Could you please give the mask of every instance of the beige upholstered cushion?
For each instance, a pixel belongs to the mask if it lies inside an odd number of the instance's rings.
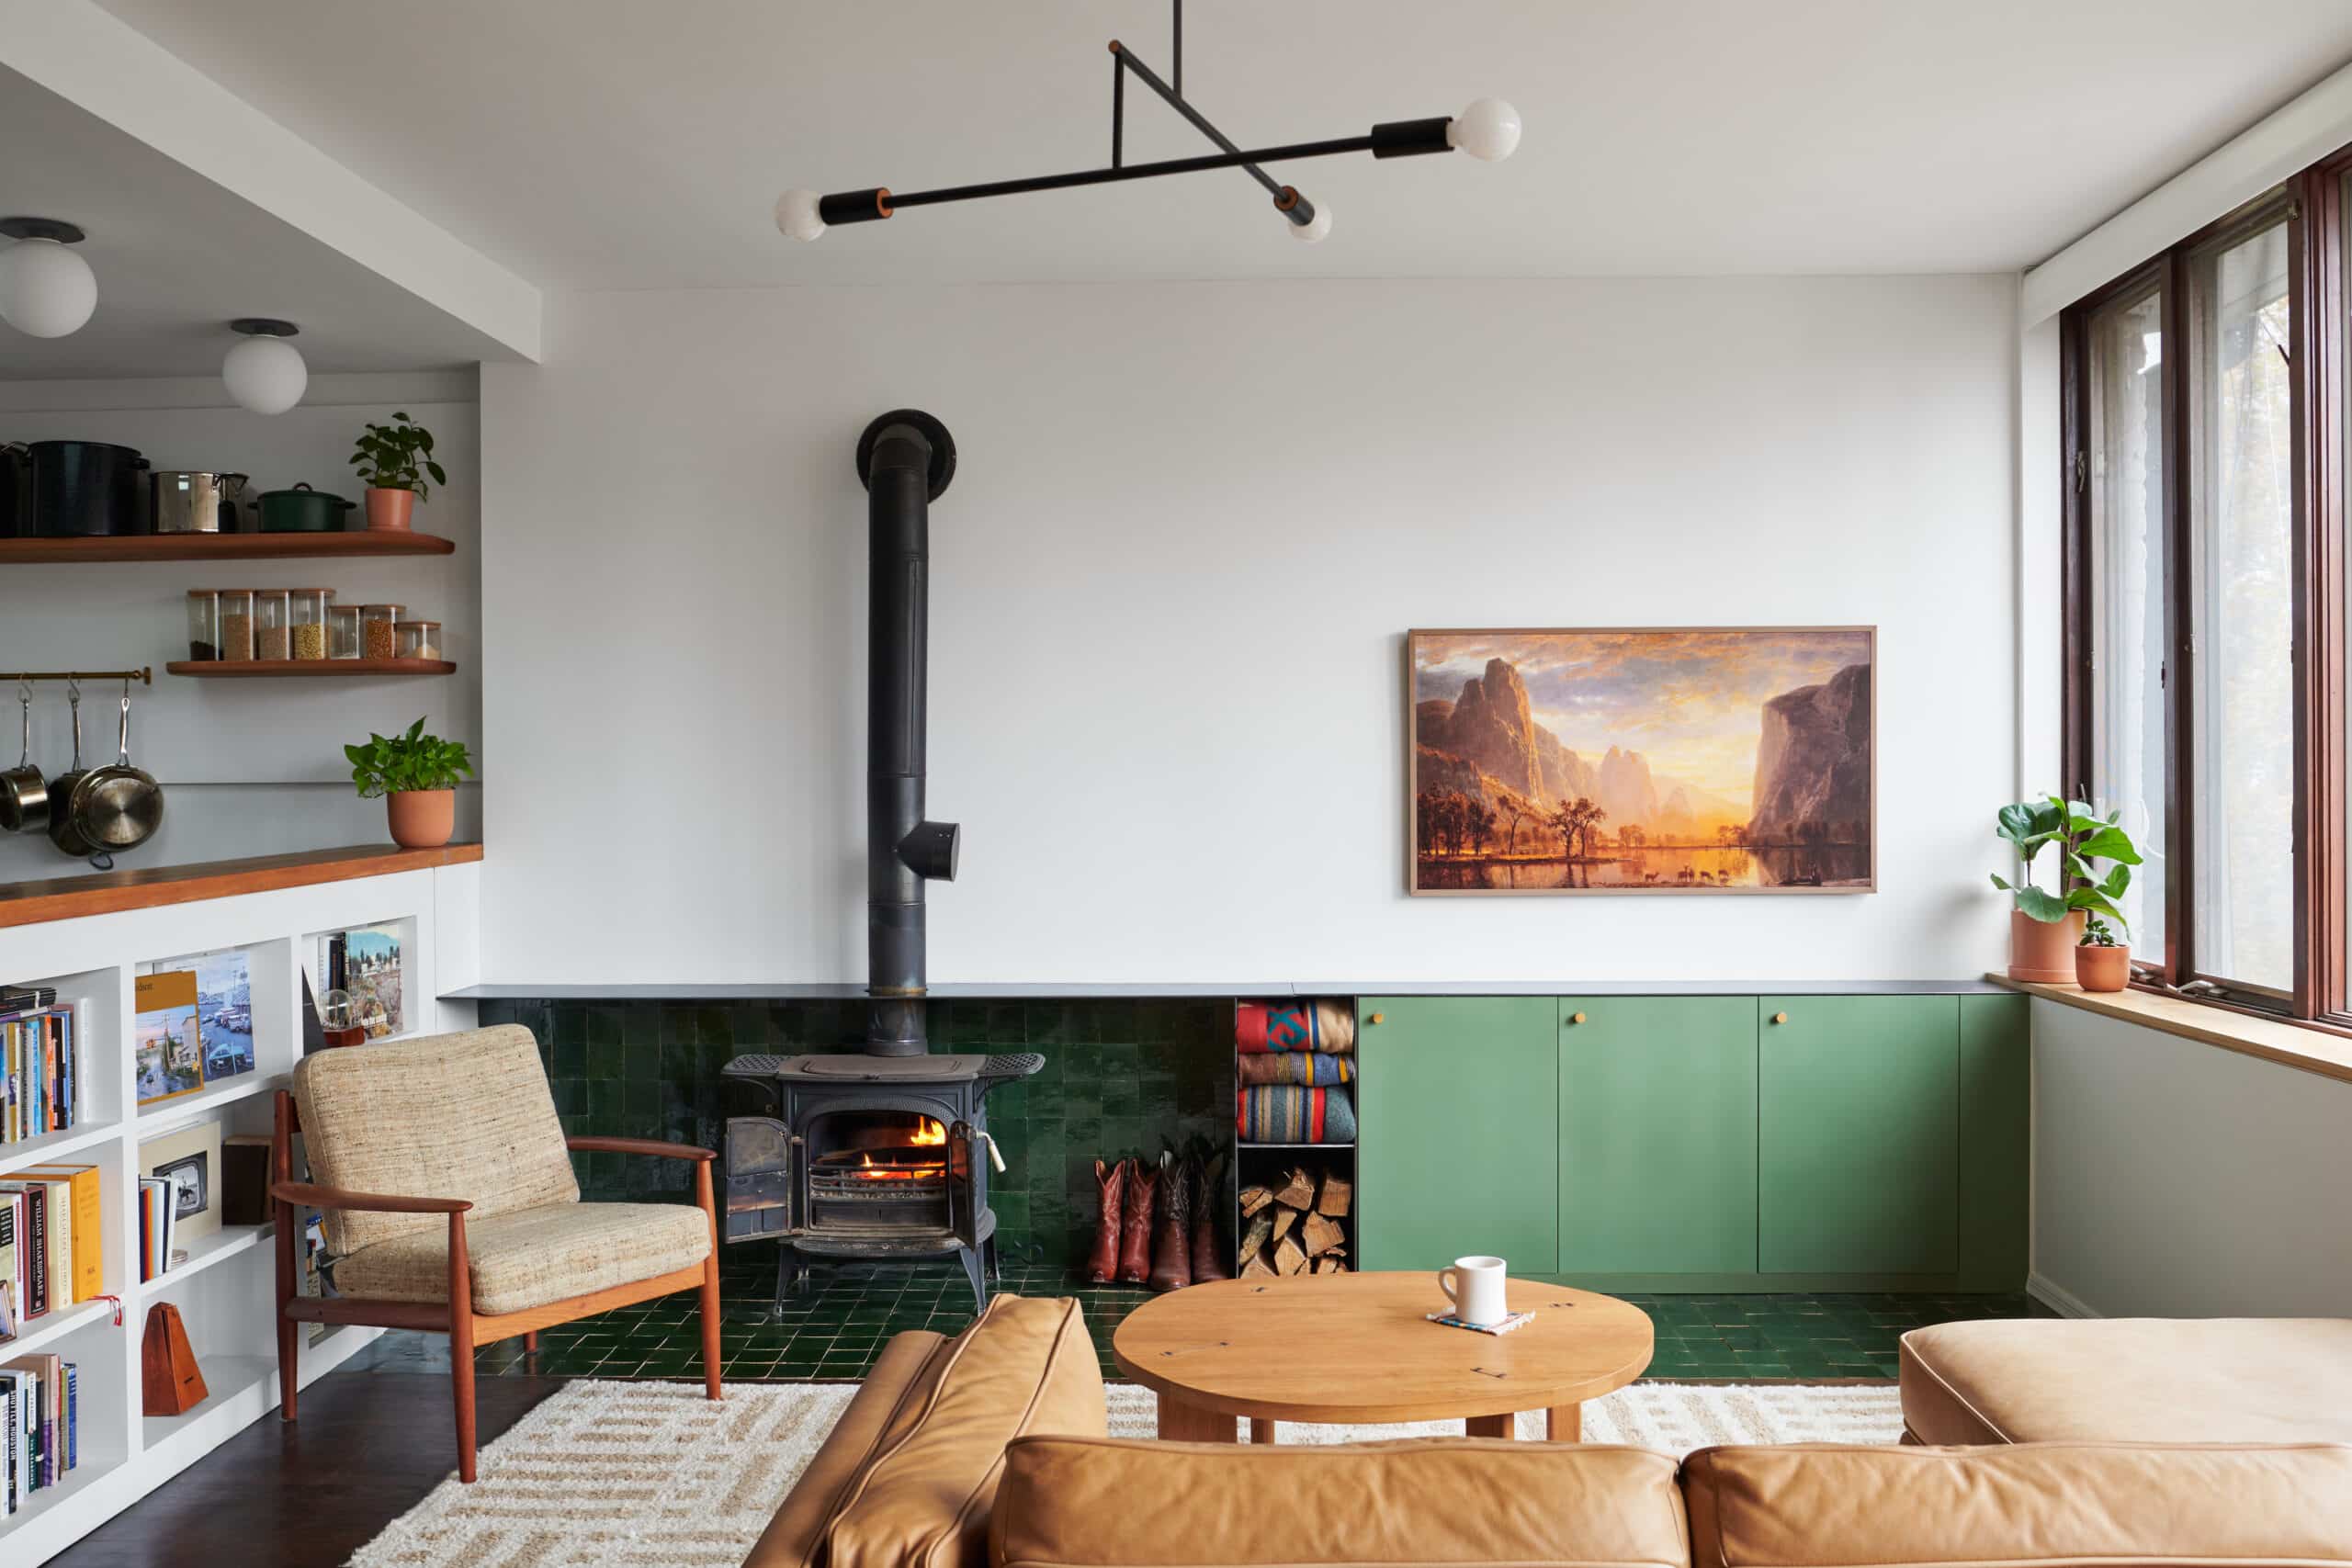
[[[933,1331],[910,1330],[889,1340],[860,1385],[859,1390],[780,1506],[744,1562],[743,1568],[810,1568],[820,1560],[825,1539],[833,1518],[880,1455],[895,1447],[928,1401],[952,1342]]]
[[[475,1204],[468,1224],[510,1211],[578,1201],[579,1190],[534,1037],[525,1026],[509,1025],[401,1042],[333,1049],[302,1057],[292,1075],[311,1177],[319,1184],[368,1193],[467,1199]],[[334,1254],[354,1253],[406,1233],[430,1232],[437,1253],[447,1224],[444,1216],[329,1211],[323,1216],[327,1245]]]
[[[1917,1441],[1932,1445],[2045,1441],[2246,1442],[2352,1441],[2352,1319],[2275,1319],[2000,1320],[1948,1324],[1910,1331],[1901,1340],[1899,1373],[1905,1427]]]
[[[467,1240],[475,1313],[503,1314],[663,1275],[701,1263],[710,1252],[709,1219],[701,1208],[688,1205],[581,1203],[576,1201],[468,1219]],[[336,1261],[332,1279],[344,1296],[418,1302],[447,1300],[447,1219],[434,1215],[434,1227],[374,1244]]]

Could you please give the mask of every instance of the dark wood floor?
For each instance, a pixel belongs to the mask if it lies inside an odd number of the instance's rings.
[[[267,1415],[134,1506],[50,1561],[57,1568],[171,1568],[233,1564],[241,1568],[328,1568],[340,1563],[454,1472],[455,1456],[450,1384],[447,1376],[337,1371],[303,1391],[296,1424]],[[479,1380],[479,1437],[485,1446],[568,1380],[515,1375]]]

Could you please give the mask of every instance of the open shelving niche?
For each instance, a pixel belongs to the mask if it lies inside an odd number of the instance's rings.
[[[55,986],[61,1001],[73,1003],[84,1044],[85,1120],[71,1129],[0,1147],[0,1176],[41,1164],[97,1166],[105,1216],[101,1251],[105,1299],[75,1303],[28,1321],[16,1337],[0,1341],[0,1360],[28,1353],[56,1353],[77,1366],[79,1463],[62,1483],[35,1494],[19,1512],[0,1518],[0,1562],[40,1562],[130,1505],[279,1404],[275,1325],[275,1254],[270,1225],[227,1226],[190,1246],[182,1263],[151,1281],[137,1280],[135,1182],[141,1142],[211,1120],[224,1135],[269,1132],[274,1091],[287,1085],[302,1048],[302,978],[323,932],[362,925],[397,925],[402,943],[406,1034],[471,1026],[474,1008],[434,999],[469,978],[470,951],[456,953],[455,975],[436,974],[436,945],[446,923],[459,943],[469,943],[479,865],[469,863],[14,928],[0,935],[0,982]],[[136,1100],[134,978],[145,964],[235,948],[247,953],[254,1019],[254,1070],[190,1094],[141,1106]],[[141,1335],[149,1309],[167,1300],[181,1313],[209,1396],[176,1416],[144,1416],[139,1374]],[[381,1331],[345,1325],[301,1346],[303,1384],[339,1366]]]
[[[1360,1269],[1362,1189],[1357,1168],[1357,1143],[1256,1143],[1240,1140],[1237,1113],[1232,1138],[1233,1159],[1227,1179],[1226,1202],[1230,1224],[1227,1265],[1238,1277],[1241,1263],[1239,1245],[1246,1224],[1239,1212],[1239,1191],[1253,1184],[1273,1186],[1295,1165],[1343,1167],[1351,1188],[1351,1207],[1347,1219],[1349,1271]],[[1356,1077],[1348,1086],[1361,1132],[1363,1073],[1361,1021],[1353,1056]],[[1356,998],[1334,996],[1302,997],[1281,996],[1261,998],[1272,1002],[1335,1002],[1357,1013]],[[1234,1082],[1239,1089],[1238,1010],[1240,1002],[1261,1000],[1255,997],[1236,998],[1233,1036]]]

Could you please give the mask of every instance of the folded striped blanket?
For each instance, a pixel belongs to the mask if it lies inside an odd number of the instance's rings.
[[[1351,1144],[1356,1138],[1356,1119],[1349,1089],[1339,1088],[1314,1088],[1286,1085],[1243,1087],[1237,1090],[1238,1137],[1244,1143]]]
[[[1330,1001],[1297,1002],[1242,1002],[1237,1008],[1237,1049],[1245,1054],[1295,1052],[1346,1054],[1352,1051],[1355,1041],[1355,1018],[1349,1004]]]
[[[1286,1084],[1314,1087],[1326,1087],[1348,1083],[1354,1077],[1351,1056],[1300,1052],[1262,1054],[1242,1054],[1236,1056],[1239,1082],[1246,1086]]]

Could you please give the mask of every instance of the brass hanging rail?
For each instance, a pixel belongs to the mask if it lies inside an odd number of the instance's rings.
[[[152,666],[130,670],[40,671],[0,671],[0,683],[12,682],[96,682],[115,681],[134,682],[153,685]]]

